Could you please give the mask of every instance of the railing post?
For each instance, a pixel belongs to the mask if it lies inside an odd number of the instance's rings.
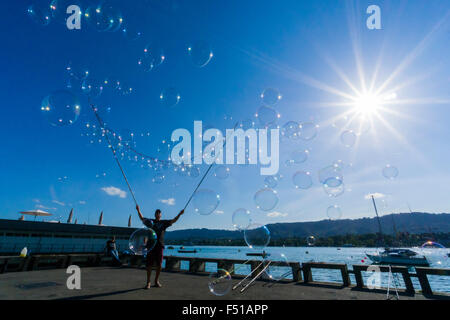
[[[297,263],[290,263],[290,264],[292,271],[293,281],[295,282],[299,282],[303,280],[301,270],[300,263],[296,262]]]
[[[174,257],[166,257],[166,261],[165,270],[170,271],[178,271],[180,270],[181,262],[180,258]]]
[[[302,266],[304,278],[304,283],[308,283],[313,281],[311,266],[307,263],[303,263]]]
[[[355,277],[356,283],[356,287],[360,289],[364,288],[364,279],[363,281],[361,266],[355,265],[353,265],[353,269]]]
[[[189,272],[194,273],[205,272],[205,261],[202,261],[204,260],[194,258],[189,261]]]
[[[343,286],[347,287],[350,286],[351,283],[348,271],[347,265],[344,265],[341,269],[341,273],[343,281]]]
[[[419,267],[415,267],[416,271],[421,287],[423,295],[432,295],[433,293],[430,285],[428,279],[426,269],[423,269]]]

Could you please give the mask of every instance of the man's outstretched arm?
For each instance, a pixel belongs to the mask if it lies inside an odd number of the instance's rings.
[[[178,221],[178,220],[183,213],[184,213],[184,209],[182,210],[181,210],[177,216],[173,219],[171,220],[171,224],[173,224]]]
[[[140,210],[140,209],[139,205],[136,205],[136,209],[138,213],[139,217],[141,220],[141,222],[144,218]]]

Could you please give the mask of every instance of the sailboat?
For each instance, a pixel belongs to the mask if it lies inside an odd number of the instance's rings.
[[[419,266],[429,266],[429,263],[425,256],[420,256],[415,252],[409,249],[395,248],[390,248],[386,247],[384,251],[380,253],[376,254],[366,254],[370,260],[378,264],[398,265]],[[381,224],[377,209],[373,195],[371,197],[377,218],[379,229],[380,238],[382,235]]]

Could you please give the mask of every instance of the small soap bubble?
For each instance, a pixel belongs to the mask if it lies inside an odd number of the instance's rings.
[[[222,180],[227,179],[230,175],[230,169],[228,166],[222,165],[220,165],[216,167],[214,174],[217,178]]]
[[[242,208],[238,208],[240,209],[235,210],[232,216],[232,222],[234,227],[239,230],[244,230],[248,228],[250,226],[251,222],[250,211],[246,209]]]
[[[203,41],[200,41],[188,46],[187,51],[190,58],[193,64],[197,67],[201,68],[205,66],[210,62],[213,57],[213,53],[211,47],[207,42]]]
[[[161,93],[159,98],[162,104],[167,107],[173,107],[178,104],[181,99],[181,97],[176,88],[170,87],[165,89],[161,92]]]
[[[260,96],[264,104],[268,106],[273,106],[277,104],[282,98],[282,96],[278,90],[273,88],[267,88],[262,92]]]
[[[271,107],[265,106],[261,106],[258,110],[256,114],[256,118],[257,117],[260,124],[263,128],[271,128],[276,125],[277,122],[280,117],[280,115],[276,110]]]
[[[399,172],[397,168],[396,167],[389,164],[388,164],[383,168],[382,172],[383,176],[388,179],[393,180],[398,176]]]
[[[301,123],[299,126],[299,137],[303,140],[308,141],[313,139],[317,136],[317,132],[318,126],[311,122],[304,122],[306,123]]]
[[[215,192],[211,190],[207,189],[200,189],[195,192],[192,200],[195,212],[201,215],[208,215],[212,213],[216,209],[220,202],[220,196]]]
[[[349,148],[354,146],[357,138],[356,134],[351,130],[346,130],[341,133],[340,139],[343,145]]]
[[[39,6],[35,4],[31,4],[27,9],[27,13],[30,18],[37,24],[45,26],[49,24],[51,20],[51,14],[49,9],[44,6]]]
[[[262,189],[255,193],[254,197],[254,201],[256,205],[257,208],[263,211],[270,211],[275,208],[278,203],[279,199],[278,198],[277,192],[272,189],[268,188],[264,188],[266,189]]]
[[[341,208],[337,205],[332,205],[327,208],[327,215],[329,219],[333,220],[337,220],[341,218],[342,216],[342,212]]]
[[[316,242],[316,238],[315,237],[311,235],[312,236],[308,236],[306,239],[307,245],[310,246],[314,246]]]
[[[81,111],[81,107],[79,102],[76,96],[70,92],[66,90],[61,90],[52,93],[43,99],[41,106],[41,111],[47,119],[51,125],[56,126],[64,126],[71,125],[76,122],[79,116]]]
[[[277,187],[278,183],[278,177],[276,176],[267,176],[264,180],[265,186],[268,188],[272,188],[272,189]]]
[[[270,232],[267,226],[255,223],[249,226],[244,232],[244,239],[248,247],[252,249],[263,249],[269,244],[271,236],[270,237]]]
[[[309,189],[312,185],[313,184],[310,172],[301,171],[297,171],[293,176],[292,179],[295,187],[299,189]]]

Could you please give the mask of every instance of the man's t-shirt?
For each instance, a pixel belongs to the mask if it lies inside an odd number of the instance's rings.
[[[164,247],[164,238],[165,230],[172,225],[172,224],[171,220],[162,220],[156,221],[158,220],[145,218],[143,220],[143,224],[148,227],[154,230],[157,236],[157,245],[160,245],[163,249]]]

